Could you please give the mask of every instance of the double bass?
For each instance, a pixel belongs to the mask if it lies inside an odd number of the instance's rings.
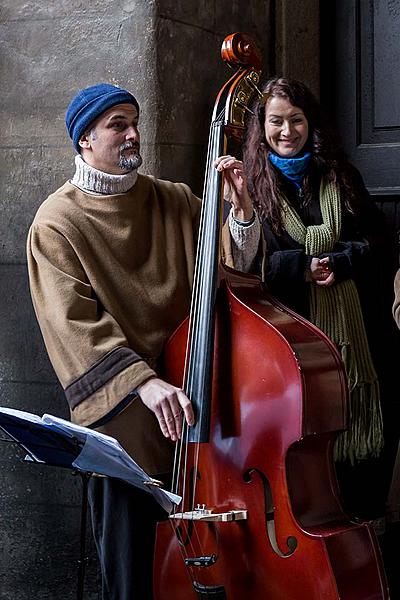
[[[184,390],[194,406],[196,425],[184,428],[181,442],[177,444],[172,491],[182,496],[182,504],[157,529],[154,575],[154,597],[158,600],[381,600],[389,597],[381,556],[373,528],[369,523],[351,521],[342,509],[333,461],[333,448],[337,435],[346,428],[348,393],[343,364],[335,346],[319,329],[266,294],[257,276],[240,273],[222,265],[220,260],[221,200],[222,178],[214,167],[215,158],[225,153],[227,136],[239,137],[252,96],[259,93],[260,55],[249,37],[236,32],[226,38],[222,47],[222,58],[237,70],[217,96],[211,125],[193,293],[190,315],[169,340],[165,351],[164,378]]]

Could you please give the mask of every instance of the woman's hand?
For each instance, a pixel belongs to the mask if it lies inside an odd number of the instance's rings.
[[[217,170],[223,173],[224,179],[224,199],[232,204],[233,216],[237,219],[243,221],[247,221],[252,219],[254,210],[247,188],[246,180],[243,170],[243,163],[234,157],[229,155],[219,157],[215,162],[214,165]]]
[[[312,258],[310,268],[310,272],[311,278],[317,285],[327,287],[333,285],[335,281],[335,277],[333,272],[330,267],[329,262],[329,257],[325,257],[321,259],[317,258]]]

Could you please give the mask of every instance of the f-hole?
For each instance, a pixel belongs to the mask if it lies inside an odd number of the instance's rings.
[[[284,558],[290,557],[296,550],[298,543],[297,539],[293,536],[289,536],[286,541],[288,551],[282,552],[277,543],[274,515],[275,508],[274,507],[271,487],[268,479],[263,472],[255,468],[251,468],[244,473],[243,478],[246,483],[251,483],[253,474],[256,473],[260,478],[263,485],[264,495],[264,507],[265,517],[266,533],[270,544],[273,550],[279,557]]]

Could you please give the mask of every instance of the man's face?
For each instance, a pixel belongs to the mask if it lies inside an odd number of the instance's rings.
[[[89,165],[105,173],[120,175],[138,168],[142,162],[140,154],[140,135],[138,129],[138,112],[135,106],[127,103],[114,106],[102,114],[93,124],[90,130],[85,133],[79,141],[82,151],[82,157]]]

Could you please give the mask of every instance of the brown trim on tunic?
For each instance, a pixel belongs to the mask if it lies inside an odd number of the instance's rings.
[[[126,347],[117,347],[107,353],[98,361],[89,368],[84,374],[65,388],[65,394],[69,405],[72,410],[79,404],[103,386],[116,375],[132,364],[141,360],[141,357],[131,349]]]

